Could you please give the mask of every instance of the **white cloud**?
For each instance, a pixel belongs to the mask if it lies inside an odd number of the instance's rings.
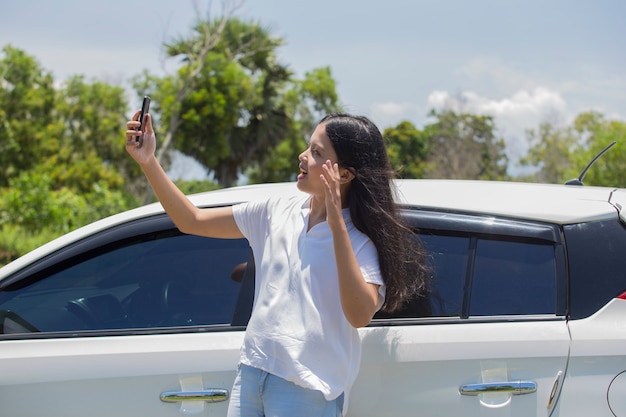
[[[486,96],[503,96],[511,98],[513,102],[521,101],[534,102],[541,100],[558,111],[567,101],[567,112],[565,118],[570,120],[578,114],[592,110],[605,114],[608,118],[624,120],[626,116],[623,97],[626,92],[626,77],[623,72],[599,63],[589,62],[563,67],[553,63],[533,67],[531,62],[504,61],[499,58],[482,56],[467,61],[455,71],[462,91],[479,91]],[[525,93],[530,95],[529,100],[517,95]],[[553,99],[557,100],[552,103],[547,103]]]
[[[457,95],[452,95],[445,91],[433,91],[428,98],[428,107],[438,110],[449,109],[483,115],[489,115],[493,117],[499,134],[504,138],[507,144],[507,151],[512,164],[516,164],[517,160],[527,152],[528,147],[525,134],[526,130],[538,127],[540,123],[547,121],[554,124],[558,124],[568,117],[568,105],[559,93],[544,87],[537,87],[530,90],[521,90],[516,92],[509,97],[495,99],[483,96],[471,91],[463,92]]]
[[[497,99],[486,97],[470,91],[454,96],[445,91],[433,91],[428,98],[428,107],[438,110],[449,108],[459,111],[465,111],[476,114],[490,115],[494,117],[496,124],[503,132],[516,133],[523,133],[526,129],[535,127],[540,123],[548,118],[552,118],[556,115],[565,115],[568,110],[567,104],[559,93],[542,87],[537,87],[530,91],[521,90],[508,97]]]

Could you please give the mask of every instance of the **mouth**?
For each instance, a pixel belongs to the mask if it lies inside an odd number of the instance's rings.
[[[300,172],[299,176],[298,174],[298,179],[301,179],[306,177],[308,173],[307,169],[306,171],[302,166],[299,166]]]

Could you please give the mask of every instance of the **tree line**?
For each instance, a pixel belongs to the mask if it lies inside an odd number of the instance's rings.
[[[298,154],[306,147],[307,138],[323,114],[343,110],[330,67],[314,68],[299,77],[277,58],[277,49],[285,42],[255,21],[243,21],[230,12],[218,19],[198,19],[190,36],[174,39],[163,46],[167,56],[180,64],[174,73],[161,76],[145,71],[131,79],[136,97],[152,96],[152,113],[157,134],[159,158],[166,167],[174,150],[193,158],[211,174],[211,180],[179,182],[179,186],[187,193],[237,185],[244,179],[250,183],[289,181],[295,180]],[[59,84],[32,55],[6,44],[0,56],[0,266],[63,233],[101,218],[154,200],[143,176],[124,149],[125,123],[131,113],[127,92],[122,87],[76,75]],[[504,139],[499,136],[493,117],[448,109],[430,112],[430,122],[420,129],[408,120],[383,130],[391,160],[401,178],[442,178],[523,181],[561,183],[575,176],[608,142],[618,141],[617,149],[606,154],[585,177],[585,185],[626,186],[626,166],[619,147],[626,137],[626,124],[593,112],[580,114],[570,126],[560,127],[545,123],[527,132],[529,151],[520,162],[534,173],[511,177]]]

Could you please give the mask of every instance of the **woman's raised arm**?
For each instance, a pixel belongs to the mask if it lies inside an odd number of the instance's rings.
[[[150,115],[146,114],[144,118],[144,131],[136,131],[140,124],[137,120],[141,111],[137,111],[131,120],[127,122],[126,141],[126,149],[142,168],[158,199],[174,223],[183,233],[220,238],[239,238],[243,237],[234,219],[231,207],[226,207],[202,209],[196,207],[176,186],[167,175],[155,156],[156,143]],[[135,140],[137,136],[143,136],[143,146]]]

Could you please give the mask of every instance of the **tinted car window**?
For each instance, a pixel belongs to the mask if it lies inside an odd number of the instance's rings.
[[[434,272],[431,284],[432,290],[429,297],[432,317],[459,317],[461,313],[464,285],[468,260],[469,237],[431,235],[422,235],[422,241],[431,261],[431,267]]]
[[[554,314],[556,305],[556,267],[553,247],[549,245],[534,244],[527,242],[512,242],[493,240],[478,239],[471,288],[472,287],[469,314],[473,316],[541,314]]]
[[[577,319],[588,317],[596,312],[613,298],[626,291],[626,254],[624,250],[626,246],[626,227],[617,219],[611,220],[584,223],[564,226],[564,230],[569,254],[568,259],[570,275],[570,318]]]
[[[70,261],[63,267],[26,286],[14,285],[4,290],[0,298],[0,310],[19,318],[41,332],[49,332],[230,324],[239,292],[241,275],[250,251],[247,241],[212,239],[170,232],[141,237],[135,242],[115,244],[102,251]]]
[[[563,250],[561,246],[547,240],[515,236],[485,236],[481,233],[472,234],[466,231],[460,231],[456,234],[449,228],[438,233],[432,229],[420,235],[428,256],[432,272],[429,295],[414,300],[400,311],[391,314],[378,312],[376,319],[444,317],[462,319],[471,317],[557,314],[558,265],[557,254]]]

